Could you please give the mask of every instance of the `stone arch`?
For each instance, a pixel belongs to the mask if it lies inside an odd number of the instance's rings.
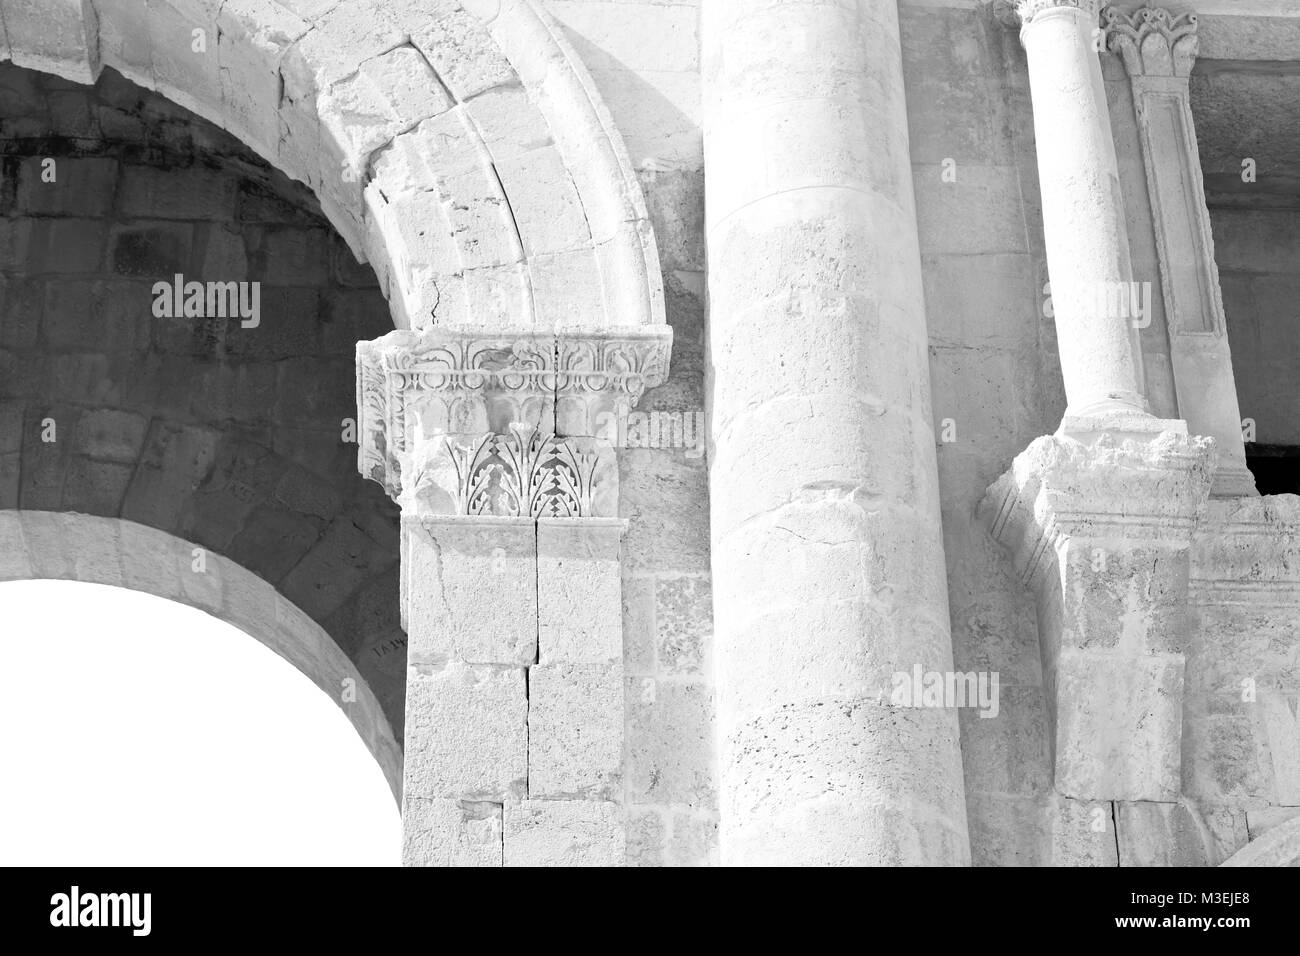
[[[390,314],[372,269],[357,266],[306,188],[259,158],[235,137],[108,68],[92,88],[7,63],[0,65],[0,180],[0,242],[6,253],[0,263],[0,509],[80,513],[135,522],[206,548],[257,575],[317,622],[352,659],[383,707],[395,736],[402,738],[406,640],[400,625],[397,509],[379,489],[356,473],[354,345],[391,329]],[[234,320],[154,315],[152,283],[175,272],[258,283],[265,320],[254,329]],[[45,161],[57,161],[57,183],[41,180]]]
[[[341,707],[382,770],[396,798],[400,801],[402,752],[392,728],[371,688],[344,652],[314,620],[264,580],[233,561],[170,534],[126,520],[65,512],[0,510],[0,582],[36,579],[70,580],[129,588],[196,607],[242,630],[300,670]],[[355,681],[355,701],[343,702],[344,680]],[[203,551],[204,571],[195,571],[196,551]]]
[[[664,309],[657,252],[642,193],[624,148],[585,68],[535,0],[128,0],[0,0],[0,58],[87,84],[107,65],[230,131],[270,162],[315,190],[324,211],[357,256],[374,264],[398,327],[478,325],[501,329],[663,325]]]
[[[1220,865],[1234,867],[1300,867],[1300,814],[1271,828],[1247,844]]]

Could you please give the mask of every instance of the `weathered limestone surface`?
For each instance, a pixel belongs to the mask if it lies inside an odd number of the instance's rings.
[[[401,737],[405,687],[411,687],[404,858],[409,865],[685,865],[722,862],[971,862],[982,865],[1286,865],[1300,794],[1300,678],[1295,669],[1300,520],[1289,496],[1249,500],[1238,415],[1258,424],[1258,443],[1294,446],[1296,134],[1291,120],[1300,20],[1271,3],[1176,12],[1024,0],[1012,31],[983,3],[875,0],[753,5],[614,0],[231,2],[0,0],[0,182],[0,507],[0,529],[24,543],[0,552],[0,577],[63,576],[158,590],[233,620],[330,687],[355,672],[362,692],[348,711],[391,776],[400,764],[379,710]],[[263,325],[151,318],[149,283],[175,271],[263,283]],[[888,706],[890,675],[913,666],[1001,677],[996,713]],[[1141,329],[1089,306],[1089,286],[1130,280],[1155,284],[1151,325]],[[684,439],[622,448],[605,426],[635,410],[690,422]],[[1009,562],[974,506],[1006,470],[1001,535],[1022,554]],[[549,364],[573,342],[615,347],[566,383]],[[177,572],[163,532],[211,552],[208,573]],[[382,482],[405,516],[352,474],[346,419],[359,419],[363,474]],[[499,376],[532,350],[543,372],[508,387]],[[705,179],[712,301],[706,354]],[[374,375],[351,388],[352,347]],[[525,458],[556,481],[536,495]],[[58,159],[57,188],[40,180],[44,157]],[[1245,154],[1258,162],[1259,182],[1240,178]]]
[[[925,328],[895,3],[775,4],[759,9],[725,1],[705,8],[703,27],[710,308],[710,470],[724,863],[965,863],[969,858],[955,712],[941,708],[900,710],[887,704],[890,675],[919,663],[925,670],[952,671],[927,373]]]
[[[1131,438],[1118,443],[1107,435],[1090,446],[1064,436],[1038,439],[989,490],[982,507],[992,533],[1010,549],[1016,569],[1036,595],[1053,746],[1055,791],[1076,799],[1173,801],[1181,791],[1181,732],[1187,640],[1187,599],[1192,535],[1209,490],[1214,442],[1170,430],[1144,440]]]
[[[1044,233],[1062,370],[1069,406],[1066,414],[1081,418],[1110,413],[1143,414],[1147,407],[1139,341],[1135,325],[1099,306],[1101,290],[1133,281],[1115,148],[1100,67],[1093,42],[1102,0],[1021,0],[1012,5],[1021,22],[1020,35],[1026,54],[1032,104]]]

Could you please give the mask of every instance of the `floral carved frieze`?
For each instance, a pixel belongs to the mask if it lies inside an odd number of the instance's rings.
[[[1121,56],[1131,76],[1159,76],[1184,78],[1189,77],[1199,50],[1198,21],[1195,13],[1186,13],[1176,16],[1164,8],[1142,7],[1131,13],[1108,6],[1103,12],[1108,49]]]
[[[595,438],[602,415],[634,407],[646,390],[662,383],[667,375],[672,332],[665,326],[648,329],[584,334],[502,333],[470,330],[401,330],[357,346],[358,465],[362,474],[383,484],[390,495],[427,513],[539,517],[580,517],[615,513],[606,490],[616,482],[613,451]]]

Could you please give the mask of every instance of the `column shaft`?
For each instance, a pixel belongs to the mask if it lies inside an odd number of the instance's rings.
[[[1068,403],[1067,417],[1089,417],[1110,413],[1146,415],[1137,329],[1122,307],[1132,278],[1123,205],[1107,105],[1094,36],[1098,22],[1098,0],[1056,4],[1049,0],[1023,0],[1017,5],[1024,24],[1020,35],[1027,54],[1040,182],[1045,241],[1062,370]]]
[[[765,4],[712,0],[704,11],[705,139],[710,310],[711,513],[721,759],[722,856],[726,864],[965,864],[969,857],[956,711],[895,706],[890,700],[893,674],[952,671],[952,660],[928,371],[928,352],[895,0]]]

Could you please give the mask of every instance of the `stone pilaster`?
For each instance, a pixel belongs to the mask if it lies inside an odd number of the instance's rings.
[[[617,865],[625,855],[625,825],[622,797],[623,715],[623,648],[621,614],[621,542],[614,424],[667,373],[670,334],[667,329],[583,335],[517,334],[437,329],[397,332],[358,346],[359,469],[383,485],[402,507],[401,617],[409,635],[403,806],[405,862],[409,865]]]
[[[1035,594],[1052,733],[1055,790],[1068,797],[1084,800],[1174,801],[1181,792],[1181,736],[1185,665],[1189,640],[1188,589],[1193,533],[1208,496],[1213,464],[1213,441],[1188,437],[1182,427],[1156,432],[1167,424],[1154,419],[1149,436],[1119,441],[1106,434],[1087,445],[1064,435],[1037,439],[987,492],[980,509],[994,536],[1010,550],[1017,571]]]
[[[1110,6],[1103,12],[1108,48],[1121,56],[1130,77],[1153,221],[1170,345],[1178,413],[1193,433],[1215,437],[1218,448],[1218,464],[1213,489],[1215,496],[1255,495],[1254,481],[1245,463],[1240,414],[1190,100],[1189,79],[1199,47],[1195,13],[1173,14],[1162,8],[1143,7],[1129,14]]]
[[[970,860],[956,712],[951,708],[896,706],[890,696],[897,673],[950,673],[953,669],[928,372],[928,347],[895,0],[753,3],[713,0],[704,5],[702,31],[710,315],[711,523],[720,745],[722,859],[725,864],[965,864]]]
[[[1098,14],[1101,0],[1020,0],[998,6],[1021,24],[1020,37],[1027,55],[1043,213],[1045,242],[1062,371],[1068,403],[1067,421],[1109,418],[1147,415],[1137,326],[1128,307],[1133,282],[1116,156],[1098,55]]]

